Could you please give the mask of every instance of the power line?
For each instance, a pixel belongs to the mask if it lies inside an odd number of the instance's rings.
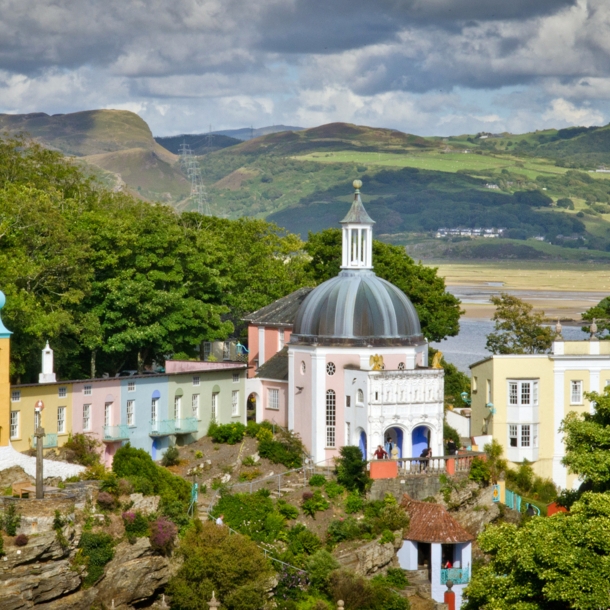
[[[199,171],[199,165],[189,145],[183,142],[180,147],[180,160],[183,172],[186,174],[191,183],[191,192],[190,199],[196,206],[197,211],[202,215],[210,215],[210,211],[209,206],[207,192]]]

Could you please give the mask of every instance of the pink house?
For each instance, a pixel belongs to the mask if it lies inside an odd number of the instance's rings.
[[[103,462],[109,467],[112,462],[112,457],[123,441],[129,440],[129,429],[121,424],[121,378],[109,378],[93,379],[73,382],[73,395],[72,428],[73,433],[88,433],[103,443]]]

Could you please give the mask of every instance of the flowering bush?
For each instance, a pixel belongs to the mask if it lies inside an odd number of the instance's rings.
[[[177,532],[177,528],[172,522],[162,517],[150,523],[150,541],[153,549],[162,554],[167,555],[173,550],[174,542]]]
[[[112,510],[115,506],[115,499],[110,493],[106,492],[99,492],[97,500],[97,504],[104,510]]]
[[[210,436],[215,443],[226,443],[232,445],[242,441],[246,431],[246,426],[238,422],[226,424],[219,424],[212,422],[209,427],[208,432],[208,436]]]
[[[278,575],[278,583],[275,589],[275,598],[283,600],[289,599],[294,600],[300,599],[305,591],[307,590],[308,584],[307,574],[303,571],[298,571],[283,565],[281,570]]]
[[[330,504],[322,495],[320,491],[315,491],[311,496],[311,497],[305,500],[305,496],[307,492],[303,494],[303,498],[302,509],[305,514],[315,518],[315,513],[319,511],[323,511],[329,508]]]
[[[139,512],[127,511],[122,514],[123,524],[124,522],[125,531],[128,536],[143,537],[149,535],[149,521]]]
[[[26,534],[20,534],[15,538],[14,543],[17,546],[21,547],[27,545],[27,544],[29,540]]]

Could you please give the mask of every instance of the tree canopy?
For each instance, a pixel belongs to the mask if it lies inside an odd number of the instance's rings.
[[[446,290],[444,279],[438,276],[437,270],[415,262],[405,253],[404,248],[373,240],[373,260],[375,273],[380,277],[394,284],[406,294],[416,308],[424,335],[431,341],[439,341],[448,336],[457,335],[459,331],[460,301]],[[340,271],[342,239],[340,229],[328,229],[316,234],[310,233],[305,248],[311,259],[306,267],[313,281],[320,283],[337,275]]]
[[[603,339],[610,340],[610,297],[606,297],[599,302],[599,303],[582,314],[582,319],[589,322],[595,320],[598,330],[598,336]],[[585,332],[590,332],[591,325],[586,325],[581,328]]]
[[[532,313],[533,306],[514,296],[502,292],[500,295],[491,297],[491,302],[497,307],[492,319],[495,323],[493,332],[487,336],[486,348],[494,354],[526,354],[545,353],[550,350],[554,336],[552,329],[547,326],[543,326],[544,320],[544,313]]]

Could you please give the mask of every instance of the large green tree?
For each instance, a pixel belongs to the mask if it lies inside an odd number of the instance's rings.
[[[610,607],[610,511],[610,493],[598,494],[589,492],[573,505],[569,514],[558,513],[549,518],[532,518],[521,527],[510,524],[489,527],[478,537],[478,544],[490,561],[473,571],[471,582],[465,591],[467,599],[465,610],[596,610]]]
[[[457,335],[459,331],[460,301],[446,290],[444,279],[438,276],[437,270],[415,262],[405,253],[404,248],[373,240],[373,261],[375,273],[380,277],[394,284],[406,294],[416,308],[424,335],[431,341],[439,341],[448,336]],[[342,239],[340,229],[329,229],[309,236],[305,248],[311,259],[307,266],[307,271],[314,282],[319,283],[336,276],[340,272]]]
[[[549,351],[553,342],[554,334],[551,328],[544,325],[544,313],[532,313],[533,306],[514,296],[502,292],[500,295],[491,297],[491,302],[497,307],[492,319],[495,323],[493,332],[488,335],[486,348],[494,354],[526,354],[545,353]]]
[[[597,327],[599,337],[606,340],[610,339],[610,297],[606,297],[599,302],[599,303],[582,314],[582,318],[584,321],[591,322],[595,320]],[[591,327],[590,323],[582,327],[582,330],[590,333]]]

